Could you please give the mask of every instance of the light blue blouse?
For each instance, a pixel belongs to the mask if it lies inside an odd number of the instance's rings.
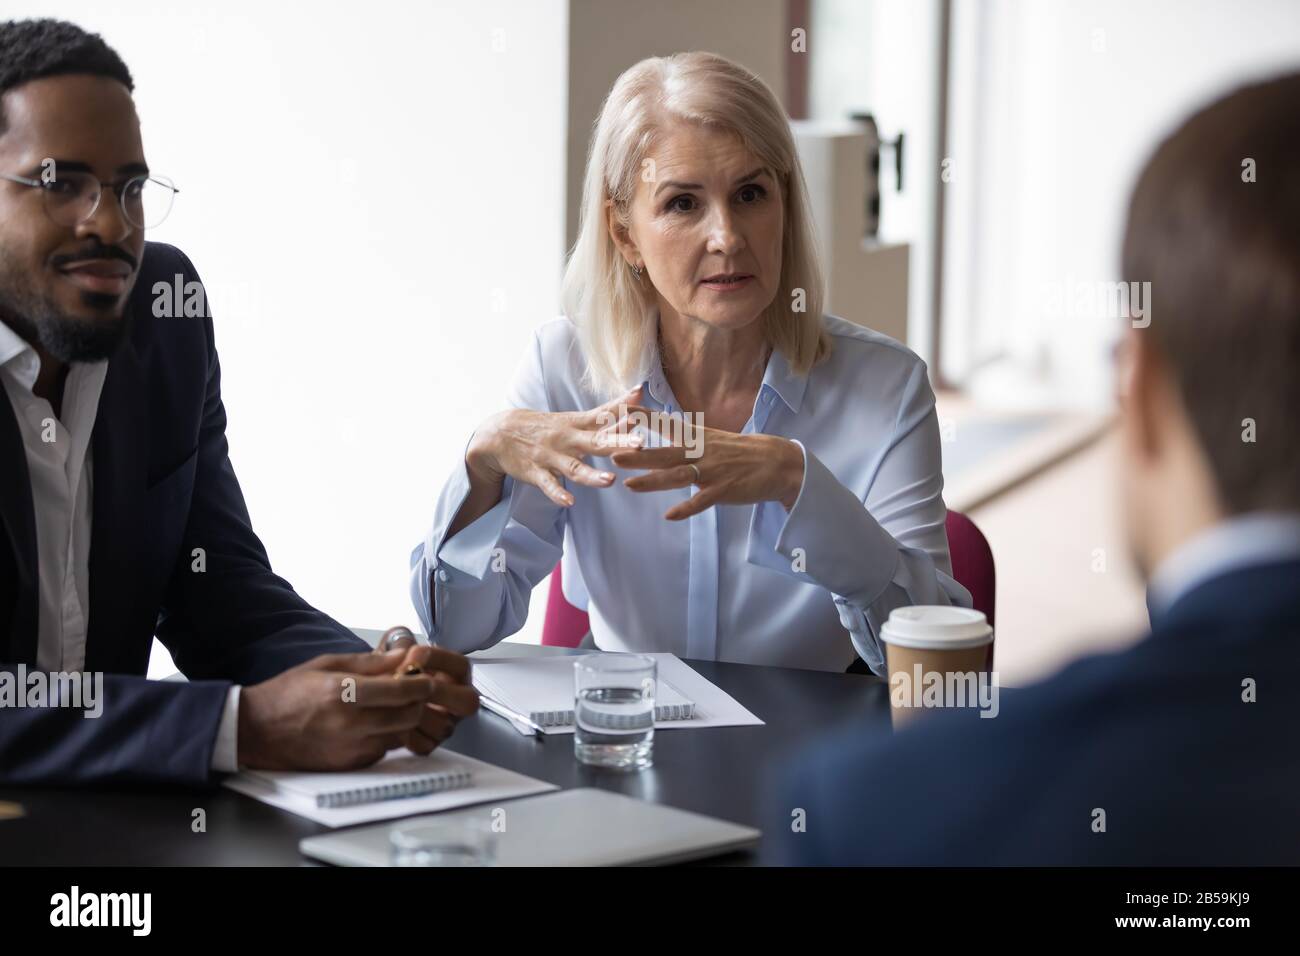
[[[806,376],[795,375],[779,351],[772,355],[745,431],[784,436],[801,444],[806,462],[802,489],[790,513],[777,502],[716,506],[679,523],[662,516],[691,489],[637,494],[621,486],[622,478],[642,472],[617,469],[606,457],[592,463],[618,476],[613,486],[599,489],[566,482],[575,504],[561,509],[533,486],[507,479],[500,503],[448,541],[445,534],[471,487],[463,460],[448,480],[437,502],[432,529],[411,555],[413,601],[433,642],[464,652],[489,646],[520,629],[527,616],[531,590],[562,559],[565,597],[589,612],[593,639],[602,650],[668,651],[680,657],[842,671],[860,655],[877,675],[885,671],[879,629],[894,607],[916,604],[970,605],[969,593],[952,579],[946,534],[939,430],[925,364],[903,344],[834,316],[824,317],[833,351]],[[510,406],[550,411],[583,410],[603,401],[582,383],[585,365],[572,323],[561,317],[538,329],[508,395]],[[647,409],[681,412],[656,361],[642,392]]]

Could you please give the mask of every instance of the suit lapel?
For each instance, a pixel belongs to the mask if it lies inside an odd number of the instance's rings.
[[[90,558],[90,611],[86,658],[86,670],[118,671],[139,652],[128,645],[135,594],[134,574],[142,566],[137,548],[146,482],[148,463],[148,412],[139,359],[130,340],[111,360],[101,395],[93,436],[93,517]]]
[[[0,659],[35,666],[38,637],[38,610],[37,549],[35,521],[25,449],[16,416],[6,394],[0,388],[0,453],[6,461],[15,463],[0,469],[0,523],[5,531],[0,546],[11,547],[17,574],[13,586],[14,609],[7,650]]]

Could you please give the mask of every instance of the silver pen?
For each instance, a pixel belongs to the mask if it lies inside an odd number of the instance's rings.
[[[480,693],[480,703],[489,710],[509,720],[514,724],[521,725],[529,731],[527,735],[534,736],[540,734],[545,735],[544,728],[526,716],[514,711],[502,704],[485,696]]]

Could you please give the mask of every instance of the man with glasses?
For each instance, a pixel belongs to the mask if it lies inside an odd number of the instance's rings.
[[[145,240],[145,231],[167,215],[178,190],[146,163],[128,68],[101,39],[65,22],[37,20],[0,22],[0,520],[0,783],[209,782],[213,773],[245,766],[272,769],[338,769],[364,766],[400,745],[426,754],[449,735],[457,719],[478,706],[464,657],[426,646],[377,655],[341,625],[306,604],[272,569],[251,524],[228,455],[212,319],[151,307],[154,284],[198,283],[196,271],[183,252]],[[149,682],[144,676],[155,633],[190,682]]]

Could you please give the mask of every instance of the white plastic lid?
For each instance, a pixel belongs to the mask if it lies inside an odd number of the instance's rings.
[[[946,606],[908,606],[894,609],[881,630],[881,639],[889,644],[920,649],[963,649],[981,646],[992,641],[993,632],[982,612],[966,608]]]

